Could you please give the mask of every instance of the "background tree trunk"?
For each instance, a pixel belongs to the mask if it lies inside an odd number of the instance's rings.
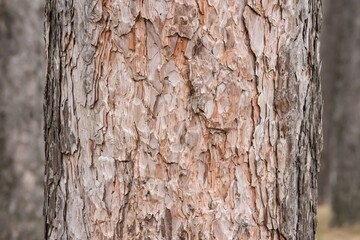
[[[360,99],[359,95],[360,85],[360,69],[359,71],[360,62],[359,51],[360,33],[356,30],[360,28],[360,2],[355,0],[345,2],[333,1],[327,1],[328,7],[328,16],[325,21],[324,38],[325,49],[331,49],[324,55],[324,86],[328,86],[324,90],[326,99],[330,99],[325,108],[325,119],[331,119],[325,124],[326,130],[325,141],[324,162],[330,162],[331,170],[330,178],[332,188],[331,199],[333,214],[333,223],[337,225],[360,222],[360,180],[359,176],[360,168],[360,152],[359,148],[360,140],[360,129],[358,119],[360,119]]]
[[[318,35],[320,8],[320,1],[188,1],[95,1],[61,1],[49,0],[47,4],[47,54],[48,59],[45,112],[46,166],[46,235],[48,239],[299,239],[314,239],[316,224],[316,208],[318,159],[321,147],[321,101],[319,77]]]
[[[335,100],[337,80],[339,76],[337,67],[338,61],[337,57],[339,52],[337,32],[342,28],[344,28],[338,20],[338,13],[337,10],[342,3],[339,1],[323,0],[323,8],[324,18],[321,31],[321,56],[322,61],[321,74],[322,88],[324,103],[323,125],[324,143],[321,159],[321,166],[319,176],[319,187],[318,191],[319,197],[319,203],[325,203],[330,202],[331,190],[331,179],[333,179],[333,168],[332,164],[334,160],[332,149],[336,147],[336,139],[333,133],[331,135],[334,125],[334,113],[333,115]],[[332,16],[337,16],[336,19]]]
[[[41,132],[42,124],[41,114],[42,110],[44,64],[45,64],[43,51],[44,45],[42,37],[43,31],[44,1],[30,0],[0,0],[0,113],[0,227],[0,239],[42,239],[44,228],[41,205],[43,201],[43,172],[44,156],[43,137]]]

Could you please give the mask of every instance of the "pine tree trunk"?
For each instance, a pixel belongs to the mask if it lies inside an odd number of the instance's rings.
[[[150,0],[140,1],[61,1],[49,0],[47,4],[47,49],[48,61],[45,111],[46,167],[46,239],[314,239],[316,223],[317,178],[319,154],[321,147],[321,101],[319,75],[319,44],[318,40],[320,1],[223,1],[154,1]]]

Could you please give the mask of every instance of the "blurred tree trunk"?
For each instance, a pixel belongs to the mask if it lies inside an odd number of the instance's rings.
[[[336,102],[337,86],[339,83],[339,53],[341,49],[339,42],[339,33],[341,36],[341,31],[349,31],[348,27],[344,27],[341,18],[342,13],[337,10],[343,8],[344,3],[342,1],[330,0],[323,0],[323,6],[324,18],[321,33],[321,51],[322,61],[321,74],[324,105],[324,119],[323,123],[324,133],[324,146],[321,159],[321,170],[319,176],[319,203],[325,203],[330,201],[331,191],[331,182],[334,181],[334,165],[335,157],[334,152],[337,147],[337,141],[334,129],[335,106]]]
[[[0,0],[0,127],[0,232],[0,239],[42,239],[44,228],[41,205],[43,201],[43,167],[44,163],[42,133],[42,121],[41,117],[43,92],[42,87],[42,81],[44,73],[43,38],[43,2],[31,0]]]
[[[324,79],[324,86],[327,80],[333,90],[325,94],[331,95],[335,102],[329,102],[329,107],[325,113],[330,120],[328,133],[326,137],[329,144],[325,154],[332,164],[332,195],[331,199],[333,214],[333,224],[340,225],[350,223],[360,222],[360,150],[359,146],[360,142],[360,127],[359,123],[360,115],[360,53],[360,31],[360,1],[352,0],[342,2],[342,1],[328,1],[329,7],[329,12],[327,21],[331,23],[328,31],[324,33],[324,43],[330,40],[328,44],[332,47],[326,50],[334,54],[324,55],[324,59],[332,63],[327,67],[333,69],[326,75],[327,79]]]
[[[46,28],[48,69],[45,102],[46,178],[47,183],[45,205],[47,239],[315,239],[318,160],[321,148],[321,102],[319,75],[318,34],[320,9],[320,1],[287,1],[280,4],[276,1],[151,1],[63,1],[48,0]]]

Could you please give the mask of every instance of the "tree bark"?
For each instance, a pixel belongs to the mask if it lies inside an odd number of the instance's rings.
[[[42,113],[44,67],[45,63],[43,51],[44,43],[42,38],[43,26],[43,15],[45,1],[25,0],[0,0],[0,126],[0,239],[15,240],[37,240],[43,237],[44,227],[42,214],[44,167],[44,145],[42,133]]]
[[[318,39],[320,4],[318,0],[302,1],[163,1],[102,1],[98,0],[68,1],[48,0],[46,10],[47,57],[48,61],[45,100],[46,184],[45,206],[46,239],[314,239],[316,224],[317,176],[321,143],[321,100],[319,76],[319,43]]]
[[[360,101],[359,92],[360,88],[359,73],[360,59],[358,54],[360,38],[360,34],[357,30],[360,26],[360,2],[355,0],[345,2],[329,1],[329,11],[328,18],[325,18],[325,22],[333,27],[324,30],[324,44],[332,46],[330,53],[324,56],[324,61],[332,63],[329,67],[332,67],[332,71],[324,70],[329,73],[324,76],[324,86],[326,80],[331,88],[325,88],[325,96],[330,95],[333,100],[332,104],[325,108],[325,117],[330,119],[328,130],[325,136],[325,143],[329,143],[324,153],[326,157],[325,161],[330,161],[331,165],[331,201],[333,213],[333,218],[332,223],[336,225],[351,224],[360,222],[360,183],[359,179],[360,163],[359,165],[360,151],[358,147],[360,143],[360,128],[358,122],[360,115]]]

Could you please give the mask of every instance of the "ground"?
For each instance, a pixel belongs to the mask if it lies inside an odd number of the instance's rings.
[[[360,240],[360,225],[337,228],[330,227],[331,215],[331,210],[329,205],[323,205],[318,207],[318,223],[317,236],[317,240]]]

